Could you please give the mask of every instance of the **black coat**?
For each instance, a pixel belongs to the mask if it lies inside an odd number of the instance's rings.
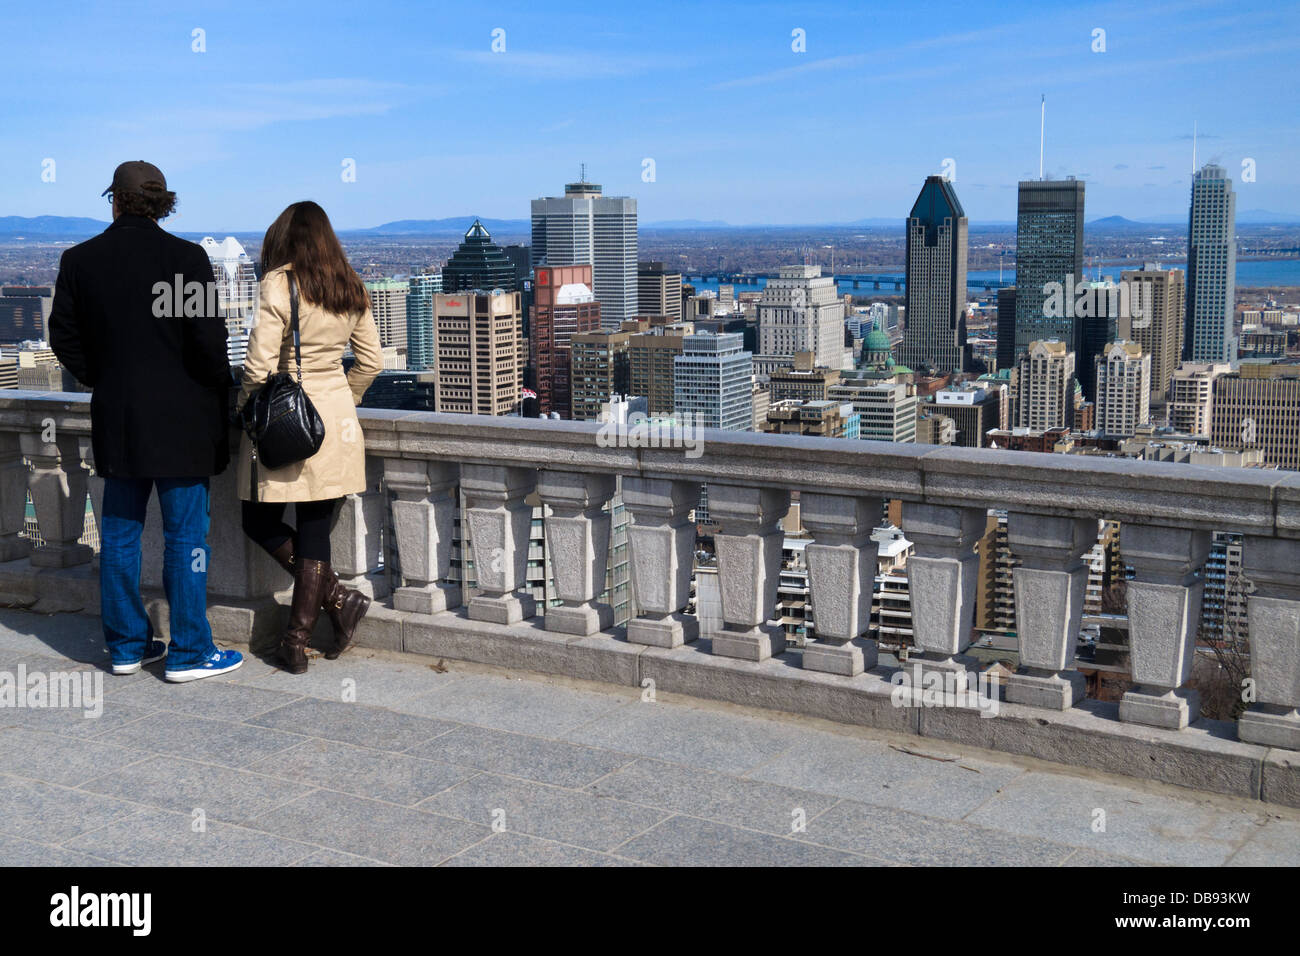
[[[120,215],[103,233],[63,252],[49,322],[50,344],[63,366],[92,390],[92,437],[97,474],[116,477],[201,477],[219,474],[229,462],[229,399],[231,382],[225,322],[214,307],[215,295],[195,296],[185,310],[185,285],[197,282],[207,291],[214,280],[210,261],[201,246],[171,235],[146,216]],[[174,288],[180,275],[182,308],[177,311]]]

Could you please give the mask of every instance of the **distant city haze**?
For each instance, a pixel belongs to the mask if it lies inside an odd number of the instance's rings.
[[[997,3],[860,5],[666,3],[599,7],[577,3],[471,5],[282,3],[232,17],[218,6],[182,7],[153,1],[88,7],[58,17],[36,4],[6,12],[1,83],[6,149],[0,152],[0,215],[109,217],[101,192],[121,160],[145,158],[163,168],[181,200],[170,230],[218,235],[261,231],[288,202],[309,197],[323,204],[340,230],[462,215],[525,220],[531,202],[578,178],[581,168],[610,195],[636,198],[642,225],[685,220],[739,224],[901,222],[926,175],[951,175],[971,224],[1015,221],[1017,181],[1039,176],[1040,97],[1046,94],[1045,174],[1087,181],[1087,218],[1176,219],[1188,208],[1195,123],[1198,165],[1216,161],[1234,178],[1240,223],[1258,213],[1300,216],[1300,124],[1294,123],[1300,76],[1291,66],[1300,50],[1300,12],[1292,4],[1164,2],[1140,9],[1119,4],[1009,6]]]

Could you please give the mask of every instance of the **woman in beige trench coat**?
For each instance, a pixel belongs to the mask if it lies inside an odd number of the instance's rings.
[[[238,475],[244,531],[295,578],[288,630],[280,643],[280,658],[293,674],[307,671],[307,645],[321,609],[329,614],[336,641],[325,657],[335,659],[347,648],[370,602],[361,592],[343,587],[330,565],[329,532],[340,498],[366,489],[364,440],[354,409],[382,367],[380,340],[362,280],[352,269],[323,209],[312,201],[290,205],[268,230],[261,251],[262,272],[256,323],[250,337],[243,375],[240,407],[276,372],[296,372],[291,323],[290,282],[297,282],[303,389],[324,422],[325,438],[319,450],[309,459],[275,469],[252,465],[252,444],[246,434],[241,443]],[[341,357],[350,344],[356,361],[345,377]],[[285,506],[294,502],[297,528],[284,524]]]

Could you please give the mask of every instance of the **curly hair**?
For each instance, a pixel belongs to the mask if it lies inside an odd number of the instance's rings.
[[[177,206],[177,197],[174,192],[146,186],[139,191],[113,193],[113,197],[120,213],[145,216],[157,220],[161,220],[172,214]]]

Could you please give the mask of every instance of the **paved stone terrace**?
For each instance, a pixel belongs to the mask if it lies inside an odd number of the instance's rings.
[[[228,678],[168,686],[156,665],[128,678],[104,674],[105,704],[98,720],[71,709],[0,709],[0,864],[305,865],[1189,865],[1300,865],[1300,811],[1101,775],[1065,773],[1053,766],[972,749],[944,750],[927,741],[666,695],[647,703],[637,689],[561,680],[452,661],[438,663],[359,649],[336,661],[314,660],[308,675],[294,678],[253,657]],[[0,610],[0,672],[95,670],[107,662],[95,617]],[[1105,832],[1094,831],[1097,810],[1105,811]],[[195,832],[196,810],[205,816],[205,832]]]

